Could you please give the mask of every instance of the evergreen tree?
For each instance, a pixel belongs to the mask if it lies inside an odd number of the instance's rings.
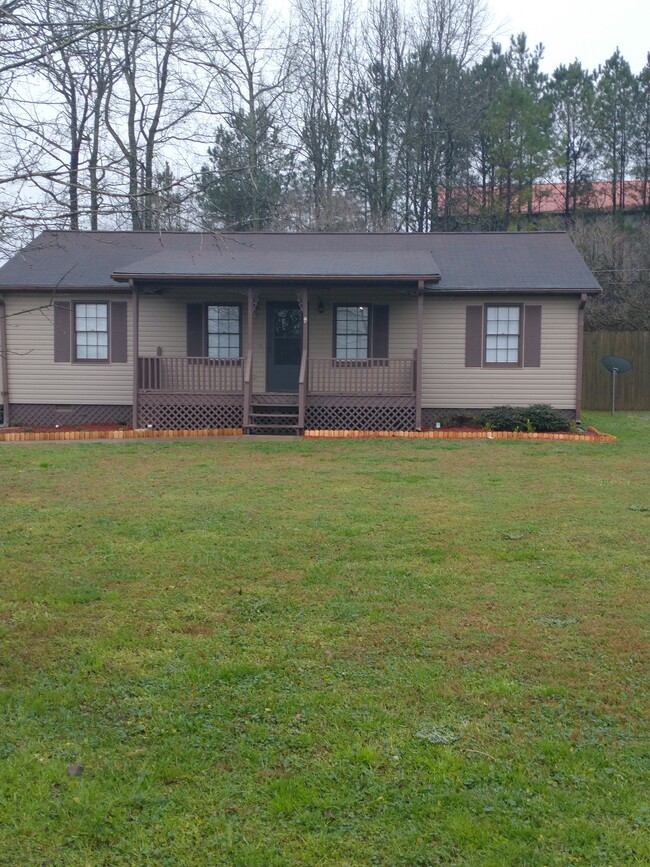
[[[554,161],[561,174],[564,191],[564,214],[566,221],[571,218],[585,201],[585,196],[593,176],[594,134],[593,114],[594,92],[593,76],[583,68],[578,60],[567,66],[560,65],[553,74],[549,88],[553,117]]]
[[[210,162],[202,166],[199,183],[199,201],[204,226],[213,229],[226,229],[234,231],[256,231],[274,228],[290,166],[290,160],[267,110],[261,106],[253,117],[240,111],[232,117],[230,127],[217,129],[214,146],[208,150]]]

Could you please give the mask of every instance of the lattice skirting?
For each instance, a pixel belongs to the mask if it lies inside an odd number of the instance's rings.
[[[403,430],[415,430],[415,397],[410,395],[387,396],[331,395],[313,395],[308,397],[305,424],[306,430],[357,430],[376,431],[385,430],[394,431]]]
[[[64,405],[52,404],[26,404],[10,404],[9,411],[9,421],[11,425],[16,426],[78,426],[86,424],[107,424],[130,423],[132,415],[132,405],[111,405],[77,404]]]
[[[182,429],[191,430],[211,428],[241,428],[243,424],[243,396],[226,394],[217,395],[205,394],[147,393],[140,393],[138,400],[138,424],[141,428],[150,426],[154,429]]]

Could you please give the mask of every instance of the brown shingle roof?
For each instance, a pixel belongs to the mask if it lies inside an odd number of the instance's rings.
[[[110,275],[149,274],[152,279],[178,278],[226,280],[261,277],[325,281],[345,277],[356,280],[395,279],[426,280],[431,291],[506,291],[598,292],[600,287],[566,234],[562,233],[459,233],[413,234],[242,233],[216,236],[206,233],[91,232],[53,232],[44,232],[0,269],[0,289],[41,288],[50,289],[117,288]]]

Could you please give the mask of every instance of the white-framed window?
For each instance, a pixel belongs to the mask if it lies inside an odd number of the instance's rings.
[[[367,359],[369,355],[370,309],[368,305],[335,305],[335,358],[340,359]]]
[[[109,342],[108,303],[75,303],[74,308],[75,350],[75,360],[80,361],[109,361]]]
[[[521,305],[488,305],[486,309],[485,326],[485,365],[496,364],[520,365]]]
[[[207,305],[207,332],[208,356],[215,358],[236,358],[241,357],[241,304],[226,304],[222,305]]]

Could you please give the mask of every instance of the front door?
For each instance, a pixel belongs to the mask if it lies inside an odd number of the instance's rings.
[[[298,392],[302,347],[302,315],[297,302],[267,302],[267,334],[266,375],[268,392]]]

